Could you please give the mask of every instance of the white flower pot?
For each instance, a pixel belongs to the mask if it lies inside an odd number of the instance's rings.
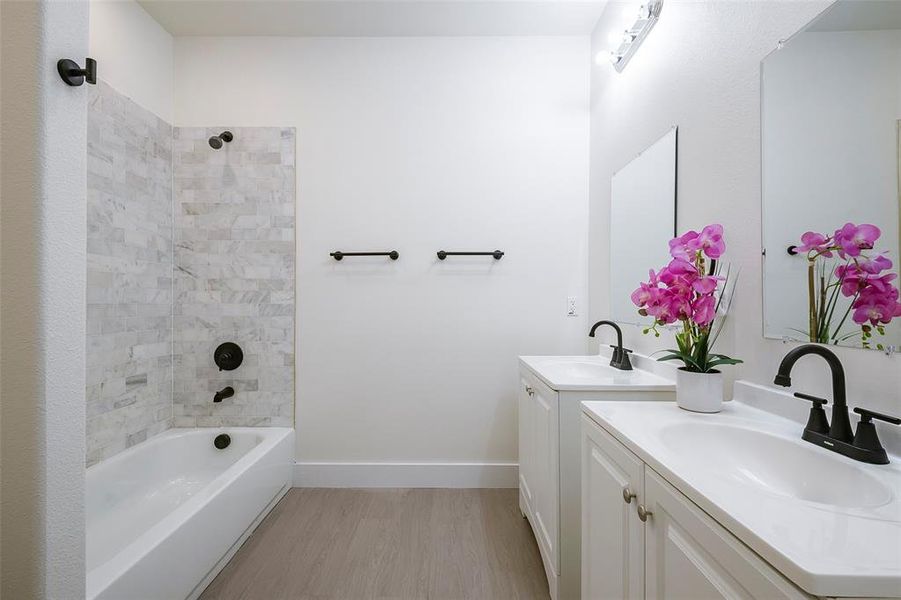
[[[677,372],[676,385],[676,400],[679,407],[686,410],[705,413],[716,413],[722,409],[724,390],[722,373],[717,371],[706,373],[691,372],[680,368]]]

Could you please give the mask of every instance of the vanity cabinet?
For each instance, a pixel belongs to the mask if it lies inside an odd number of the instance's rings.
[[[590,418],[582,416],[582,513],[583,525],[582,554],[582,599],[603,600],[611,598],[646,599],[703,599],[734,598],[801,599],[810,598],[759,557]]]
[[[619,379],[616,383],[593,389],[566,389],[566,385],[559,384],[560,390],[553,388],[525,364],[521,367],[518,397],[519,427],[519,471],[520,505],[523,516],[528,519],[537,541],[548,581],[552,600],[572,600],[581,597],[581,482],[580,427],[581,402],[593,400],[610,401],[634,400],[638,401],[661,400],[669,401],[675,399],[671,382],[637,370],[625,374],[615,370],[611,376]],[[613,371],[598,360],[598,368],[604,372]]]
[[[545,569],[556,573],[559,566],[559,497],[557,493],[559,472],[558,400],[557,393],[534,379],[523,377],[521,384],[519,410],[520,487],[524,502],[521,507],[524,515],[530,518],[545,564]]]
[[[644,572],[645,538],[644,526],[635,513],[636,498],[644,498],[644,465],[639,459],[598,428],[585,426],[583,431],[582,458],[582,513],[583,517],[582,580],[582,597],[596,599],[618,598],[626,600],[639,600],[644,597]]]

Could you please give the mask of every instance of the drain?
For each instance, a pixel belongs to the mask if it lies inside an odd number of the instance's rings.
[[[227,434],[218,434],[214,440],[214,445],[216,448],[221,450],[227,448],[231,442],[231,437]]]

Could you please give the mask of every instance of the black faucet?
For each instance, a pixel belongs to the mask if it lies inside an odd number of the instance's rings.
[[[861,416],[856,435],[852,434],[852,430],[846,398],[845,375],[840,359],[830,350],[822,345],[806,344],[792,350],[784,356],[773,383],[785,387],[790,387],[792,383],[790,373],[797,360],[806,355],[813,354],[820,356],[826,360],[831,368],[833,404],[831,426],[829,423],[823,407],[829,400],[798,392],[794,393],[795,397],[813,402],[807,424],[802,435],[804,440],[860,461],[877,464],[885,464],[889,462],[885,451],[879,442],[872,419],[879,419],[896,425],[901,424],[901,419],[859,408],[853,410]]]
[[[791,380],[790,373],[797,360],[808,354],[815,354],[824,358],[830,366],[832,377],[832,390],[833,398],[832,423],[829,429],[829,435],[832,439],[850,443],[853,438],[846,398],[845,376],[842,364],[836,355],[825,347],[820,345],[806,344],[792,350],[783,358],[774,381],[775,384],[785,387],[791,387]],[[822,404],[815,402],[814,406],[822,408]],[[799,398],[810,400],[803,395]]]
[[[231,386],[227,386],[218,392],[215,393],[213,400],[214,403],[218,403],[227,398],[234,396],[235,392]]]
[[[596,330],[601,326],[606,325],[610,326],[616,331],[617,337],[617,344],[614,346],[609,346],[614,349],[610,364],[614,368],[627,371],[633,369],[628,354],[633,351],[623,348],[622,341],[622,332],[620,327],[615,322],[607,320],[602,320],[593,325],[589,333],[589,337],[595,337]]]

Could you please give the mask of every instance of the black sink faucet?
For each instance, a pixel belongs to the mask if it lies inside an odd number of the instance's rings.
[[[792,350],[785,355],[779,367],[774,383],[784,387],[790,387],[792,382],[790,375],[792,369],[797,360],[806,355],[813,354],[823,357],[830,366],[832,378],[832,392],[833,398],[832,421],[829,431],[829,435],[832,439],[850,443],[853,439],[853,436],[846,399],[846,389],[844,369],[838,357],[830,350],[823,345],[806,344]]]
[[[889,464],[887,453],[880,443],[872,420],[875,419],[896,425],[901,425],[901,419],[861,408],[855,408],[854,412],[861,416],[856,432],[853,436],[847,407],[844,371],[838,357],[823,345],[806,344],[791,351],[783,358],[774,381],[776,385],[787,387],[791,386],[791,370],[799,358],[808,354],[815,354],[824,358],[829,365],[832,373],[833,401],[832,422],[830,426],[823,407],[829,400],[798,392],[794,393],[795,397],[813,402],[808,421],[802,435],[801,439],[856,460],[876,464]]]
[[[628,355],[632,350],[623,348],[622,341],[622,330],[615,322],[607,320],[602,320],[593,325],[589,333],[589,337],[595,337],[596,330],[601,326],[606,325],[611,327],[616,331],[617,337],[617,343],[615,346],[611,345],[614,351],[609,365],[620,370],[632,370],[632,366]]]

